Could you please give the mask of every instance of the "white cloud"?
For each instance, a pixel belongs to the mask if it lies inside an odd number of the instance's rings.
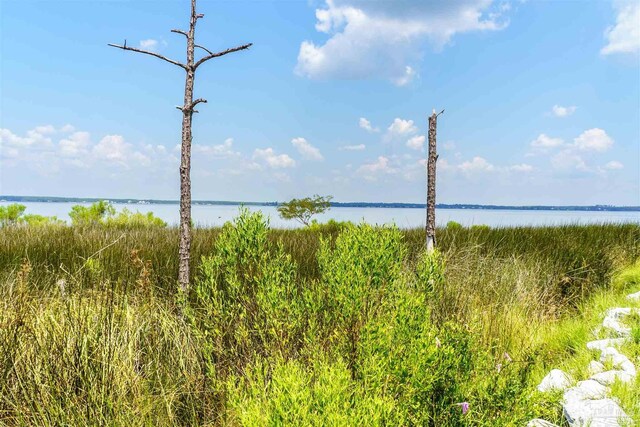
[[[381,174],[386,174],[395,173],[397,170],[391,167],[389,158],[383,156],[379,156],[376,161],[370,163],[366,163],[362,165],[357,169],[356,173],[363,176],[365,179],[372,180],[376,180],[376,175]]]
[[[576,148],[582,151],[594,151],[603,152],[609,149],[614,143],[613,139],[608,136],[604,130],[598,128],[595,128],[584,131],[581,135],[574,139],[574,144]]]
[[[50,137],[46,136],[48,128],[44,127],[39,127],[35,129],[27,131],[27,137],[21,137],[15,134],[8,129],[4,128],[0,128],[0,144],[10,146],[28,148],[28,147],[37,149],[40,148],[47,148],[52,147],[52,141]],[[37,130],[39,128],[40,130],[45,129],[45,133],[42,133]]]
[[[459,0],[454,2],[413,0],[381,1],[353,0],[326,0],[324,8],[316,9],[316,30],[331,36],[323,45],[308,41],[302,42],[295,71],[299,75],[314,79],[338,78],[347,79],[380,78],[387,79],[400,86],[408,84],[417,73],[411,65],[421,60],[421,46],[426,39],[437,49],[444,47],[455,34],[476,31],[498,30],[506,27],[506,21],[502,21],[502,11],[499,6],[492,8],[493,0]]]
[[[621,162],[617,161],[613,160],[615,161],[611,161],[605,164],[604,168],[610,170],[619,170],[624,168],[624,166]]]
[[[572,115],[575,111],[577,107],[575,106],[571,106],[565,107],[557,105],[552,106],[552,112],[554,116],[562,118],[565,117]]]
[[[96,144],[91,141],[91,136],[88,132],[80,131],[75,131],[75,127],[68,125],[58,128],[51,125],[44,125],[28,131],[24,137],[16,135],[7,129],[0,129],[0,145],[2,149],[1,157],[11,159],[12,166],[21,165],[42,175],[47,175],[58,172],[63,165],[85,168],[116,165],[128,169],[134,166],[150,166],[155,169],[159,164],[163,167],[169,163],[174,164],[178,161],[172,153],[168,153],[165,147],[159,145],[155,147],[148,145],[137,152],[135,146],[125,141],[121,135],[107,135]],[[54,136],[58,141],[53,143]]]
[[[216,159],[224,159],[239,156],[240,153],[233,151],[233,138],[227,138],[223,144],[215,145],[211,146],[205,145],[194,144],[193,147],[194,152]]]
[[[550,137],[543,133],[530,143],[531,147],[544,151],[562,146],[565,142],[560,138],[554,138]]]
[[[391,79],[392,83],[400,87],[405,86],[412,82],[416,76],[416,71],[412,67],[407,65],[405,68],[405,73],[399,76],[400,77],[395,77]]]
[[[581,156],[570,149],[560,151],[551,158],[551,163],[554,169],[562,171],[569,171],[574,169],[581,171],[589,171],[585,161]]]
[[[535,169],[534,168],[533,166],[528,164],[522,163],[523,164],[518,164],[510,166],[509,170],[516,172],[527,173],[531,172]]]
[[[417,132],[417,128],[412,120],[404,120],[399,118],[395,118],[392,124],[388,128],[388,135],[391,137],[400,137],[409,135]]]
[[[56,133],[56,130],[54,126],[50,125],[45,125],[41,126],[37,126],[33,131],[34,132],[42,135],[46,135]]]
[[[466,161],[458,165],[458,169],[465,173],[472,174],[470,173],[487,172],[492,172],[497,169],[484,158],[477,156],[470,161]]]
[[[146,39],[140,41],[140,48],[148,50],[153,52],[157,50],[159,43],[157,40],[153,39]]]
[[[360,151],[365,150],[366,147],[365,144],[359,144],[355,145],[346,145],[339,148],[340,151]]]
[[[324,158],[320,152],[320,150],[312,145],[304,138],[298,137],[291,140],[292,145],[296,148],[303,158],[309,160],[322,161]]]
[[[407,147],[408,147],[415,150],[419,150],[423,149],[426,137],[423,135],[418,135],[409,139],[406,143]]]
[[[450,151],[455,150],[456,146],[456,144],[452,141],[448,141],[443,144],[443,148],[448,151]]]
[[[611,148],[614,143],[613,139],[603,130],[598,128],[592,128],[583,132],[570,143],[566,143],[560,138],[553,138],[541,133],[530,145],[533,149],[532,153],[527,154],[532,155],[543,153],[556,153],[550,158],[553,169],[561,171],[569,171],[573,170],[586,172],[595,170],[588,166],[583,153],[587,153],[604,152]]]
[[[608,28],[605,32],[605,37],[608,43],[601,49],[600,53],[604,55],[619,53],[636,53],[640,52],[640,4],[637,0],[625,1],[619,0],[613,3],[617,13],[616,24]]]
[[[58,146],[62,157],[75,158],[87,155],[90,144],[90,134],[87,132],[75,132],[69,136],[59,141]]]
[[[284,168],[288,168],[295,167],[296,163],[292,158],[285,154],[277,155],[271,147],[266,149],[255,149],[253,155],[253,159],[256,160],[261,161],[271,168],[275,169]]]
[[[121,135],[108,135],[103,137],[97,145],[93,147],[92,153],[96,158],[105,160],[127,167],[127,159],[131,150],[131,144],[127,143]]]
[[[359,127],[369,132],[379,132],[379,128],[374,128],[369,120],[363,117],[362,116],[359,120]]]

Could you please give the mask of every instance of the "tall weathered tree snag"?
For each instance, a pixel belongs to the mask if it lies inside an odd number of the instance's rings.
[[[157,53],[127,46],[126,39],[124,45],[109,44],[109,46],[153,56],[180,67],[186,71],[184,98],[184,105],[176,107],[182,112],[182,132],[180,174],[180,220],[179,267],[178,282],[182,291],[186,291],[189,287],[190,275],[191,217],[191,187],[190,170],[191,158],[192,124],[193,113],[199,112],[194,108],[200,103],[207,103],[206,99],[200,98],[193,100],[195,73],[199,66],[211,59],[242,50],[248,49],[252,44],[246,44],[215,53],[206,48],[195,43],[195,36],[196,22],[205,16],[196,12],[196,0],[191,0],[191,10],[189,30],[185,31],[172,28],[171,32],[184,35],[187,40],[187,62],[183,63],[167,58]],[[195,60],[195,47],[207,52],[201,59]]]
[[[428,120],[429,127],[428,134],[428,146],[427,169],[427,188],[426,219],[426,244],[427,252],[430,253],[434,251],[436,242],[435,235],[435,217],[436,195],[436,164],[438,157],[436,147],[436,139],[437,117],[445,111],[443,110],[436,115],[435,108]]]

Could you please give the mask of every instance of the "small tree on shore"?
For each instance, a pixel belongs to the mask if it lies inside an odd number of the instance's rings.
[[[11,226],[17,224],[26,209],[25,205],[15,203],[10,205],[4,206],[0,206],[0,227],[7,226]]]
[[[306,226],[310,226],[310,220],[313,215],[323,213],[330,209],[330,202],[333,196],[323,196],[315,195],[312,197],[308,197],[301,199],[292,199],[291,201],[280,204],[277,208],[281,218],[289,220],[294,219]]]

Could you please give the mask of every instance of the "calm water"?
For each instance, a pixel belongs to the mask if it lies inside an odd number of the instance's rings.
[[[605,223],[640,223],[640,212],[562,211],[484,210],[480,209],[437,209],[436,216],[438,225],[444,225],[449,221],[456,221],[466,226],[481,224],[492,226],[514,226],[523,225],[538,226],[545,225]],[[383,224],[394,223],[401,228],[422,227],[425,222],[425,210],[413,208],[358,208],[334,207],[328,212],[316,218],[322,222],[332,218],[339,221],[348,221],[359,222],[363,220],[373,224]],[[235,206],[216,206],[196,205],[191,208],[194,223],[203,226],[219,226],[236,216],[239,208]],[[117,211],[126,208],[132,211],[146,212],[150,211],[173,226],[179,223],[178,205],[132,204],[115,204]],[[32,202],[23,204],[27,207],[26,213],[54,216],[69,221],[68,212],[75,203]],[[280,220],[275,207],[252,207],[250,211],[260,210],[270,217],[271,226],[279,228],[287,228],[298,227],[297,222]],[[1,201],[0,205],[10,204]]]

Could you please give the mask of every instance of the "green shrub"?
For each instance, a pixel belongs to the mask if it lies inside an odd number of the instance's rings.
[[[55,216],[50,217],[34,214],[26,214],[20,218],[20,222],[27,224],[29,226],[56,226],[65,225],[64,221],[59,219]]]
[[[333,219],[329,219],[326,223],[319,223],[314,218],[307,227],[301,230],[309,231],[327,233],[335,233],[341,231],[346,227],[355,225],[349,221],[337,221]]]
[[[329,427],[370,426],[383,425],[390,422],[390,416],[393,409],[393,399],[389,397],[385,399],[381,397],[383,391],[366,392],[364,387],[352,379],[346,364],[341,361],[330,361],[320,355],[309,367],[298,361],[287,361],[277,360],[270,363],[263,361],[258,362],[248,368],[244,377],[228,383],[229,409],[232,423],[245,426],[325,426]]]
[[[464,228],[461,224],[455,221],[448,221],[446,225],[447,230],[451,230],[453,231],[460,230]]]
[[[54,216],[50,217],[34,214],[24,214],[26,207],[21,204],[12,204],[5,206],[0,206],[0,227],[13,226],[17,225],[38,226],[64,225],[64,221],[60,220]]]
[[[10,226],[18,223],[20,218],[23,214],[26,209],[26,206],[19,204],[13,204],[5,206],[0,206],[0,227]]]
[[[318,253],[318,261],[321,274],[321,284],[317,298],[320,302],[318,317],[323,329],[321,337],[337,345],[338,353],[343,355],[354,375],[357,370],[358,357],[357,352],[358,339],[364,324],[378,313],[381,303],[391,287],[401,276],[402,264],[406,256],[406,249],[402,242],[402,234],[398,229],[389,227],[374,227],[364,223],[359,225],[346,227],[336,239],[334,244],[327,240],[322,240]]]
[[[138,212],[132,212],[125,208],[123,210],[112,216],[108,216],[104,219],[104,223],[106,226],[118,228],[139,228],[158,227],[162,228],[167,226],[167,223],[161,219],[155,216],[152,212],[148,212],[145,214]]]
[[[111,203],[102,200],[92,204],[89,206],[76,205],[72,206],[71,211],[69,215],[74,226],[91,226],[102,225],[107,219],[115,214],[115,209]]]
[[[472,225],[470,228],[470,230],[475,231],[485,232],[490,230],[491,229],[488,225],[482,224],[478,224],[476,225]]]
[[[224,371],[233,366],[240,367],[252,360],[256,353],[285,354],[293,349],[295,345],[293,338],[300,327],[297,300],[298,291],[295,280],[296,266],[280,245],[268,242],[268,222],[261,212],[250,213],[247,209],[241,209],[240,214],[233,222],[226,223],[214,246],[212,255],[203,257],[200,268],[201,276],[194,288],[194,296],[191,311],[191,323],[205,342],[205,356],[210,363],[210,372],[216,369]]]
[[[113,205],[106,201],[99,201],[88,206],[76,205],[72,207],[69,215],[72,221],[72,225],[84,227],[101,225],[119,229],[126,228],[130,229],[141,228],[162,228],[167,226],[166,222],[155,216],[151,211],[144,214],[138,211],[132,212],[126,208],[117,213]]]
[[[430,253],[425,251],[419,259],[417,267],[417,274],[419,286],[428,293],[433,292],[437,286],[444,283],[444,276],[445,266],[443,257],[437,249]]]
[[[640,258],[632,265],[615,274],[613,279],[613,283],[616,288],[627,289],[635,289],[640,287]]]

